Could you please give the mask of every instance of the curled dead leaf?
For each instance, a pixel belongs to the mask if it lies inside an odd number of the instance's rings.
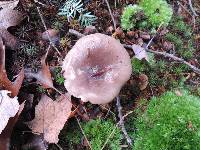
[[[49,69],[49,65],[45,63],[46,58],[44,55],[41,59],[41,70],[36,73],[35,73],[28,71],[25,73],[26,77],[30,78],[34,78],[38,80],[36,81],[43,86],[45,88],[51,88],[55,89],[53,85],[53,80],[52,82],[51,74]]]
[[[133,43],[132,48],[135,54],[135,58],[140,59],[138,60],[146,59],[148,62],[148,57],[147,53],[144,48],[139,45],[134,44]]]
[[[16,97],[15,98],[11,98],[7,95],[8,91],[1,91],[2,96],[4,96],[4,98],[3,100],[2,98],[2,103],[0,106],[4,108],[0,108],[0,124],[2,124],[6,119],[7,121],[9,115],[10,117],[5,128],[2,131],[0,135],[0,150],[9,150],[10,139],[13,129],[13,128],[17,121],[24,107],[24,103],[22,103],[19,107],[19,104]],[[8,116],[7,117],[7,118],[4,117]],[[3,101],[4,99],[4,102]]]
[[[16,37],[10,34],[7,30],[9,27],[18,25],[23,19],[23,14],[20,12],[16,10],[13,10],[17,5],[19,1],[15,1],[17,0],[13,1],[6,1],[0,2],[0,7],[4,8],[1,10],[0,11],[0,36],[4,41],[6,46],[7,46],[13,49],[15,48],[17,41]]]
[[[0,8],[7,9],[14,9],[17,5],[19,2],[19,0],[14,0],[12,1],[1,1],[0,4]]]
[[[12,82],[8,79],[7,74],[5,68],[5,45],[4,47],[3,42],[0,36],[0,90],[5,89],[9,91],[11,91],[12,98],[13,97],[14,97],[18,95],[19,90],[21,87],[24,77],[24,70],[23,68],[14,82]]]
[[[52,100],[52,99],[45,95],[42,95],[42,97],[39,103],[36,107],[35,116],[34,120],[28,122],[28,125],[32,130],[35,133],[41,134],[42,133],[44,134],[44,138],[47,142],[52,143],[58,143],[58,136],[60,132],[64,126],[65,123],[68,119],[71,113],[72,104],[71,103],[71,97],[68,95],[62,95],[55,101]]]

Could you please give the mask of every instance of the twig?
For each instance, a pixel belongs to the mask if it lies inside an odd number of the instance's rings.
[[[120,121],[119,121],[114,128],[108,137],[107,137],[106,141],[102,147],[101,150],[103,150],[109,141],[109,140],[113,135],[115,131],[120,124]],[[132,113],[134,111],[132,111],[128,113],[123,116],[122,117],[123,120],[125,118]]]
[[[86,136],[84,131],[80,123],[79,119],[75,116],[75,117],[80,128],[83,135],[86,140],[86,141],[90,148],[92,150],[91,144],[90,143]]]
[[[68,33],[72,35],[74,35],[78,38],[84,37],[85,35],[73,29],[69,29]]]
[[[52,41],[49,34],[48,30],[43,17],[39,7],[36,5],[36,8],[41,20],[43,25],[45,29],[46,32],[47,30],[47,36],[51,46],[57,51],[60,56],[63,56],[61,54],[55,45]],[[38,1],[34,0],[35,3],[38,3],[36,2]]]
[[[118,124],[117,124],[111,133],[106,140],[106,141],[102,147],[101,150],[103,150],[109,141],[109,140],[113,135],[118,126]]]
[[[188,0],[189,6],[194,16],[197,17],[198,15],[195,11],[192,5],[192,0]]]
[[[109,4],[108,0],[105,0],[106,3],[111,17],[113,22],[114,28],[116,31],[116,23],[113,15]]]
[[[132,141],[127,132],[124,124],[124,121],[122,113],[122,106],[121,105],[119,96],[116,97],[117,102],[116,105],[118,109],[118,116],[120,119],[119,124],[126,139],[128,144],[130,145],[128,146],[132,146]]]
[[[148,43],[146,47],[147,50],[150,44],[151,44],[153,40],[156,36],[162,25],[162,23],[161,23],[156,31],[156,32],[153,36]]]
[[[155,51],[148,49],[146,49],[146,51],[152,53],[163,56],[167,58],[170,58],[181,63],[185,64],[186,65],[196,73],[200,75],[200,69],[192,65],[183,59],[175,56],[172,54],[171,54],[164,52]],[[132,46],[130,45],[123,44],[125,48],[132,49]]]

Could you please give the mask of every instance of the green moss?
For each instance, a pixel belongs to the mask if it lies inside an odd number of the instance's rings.
[[[71,120],[67,122],[69,123],[65,126],[64,127],[59,135],[59,143],[63,149],[72,150],[77,149],[77,148],[81,143],[81,137],[83,136],[80,129],[78,124],[76,120],[74,119]]]
[[[136,17],[137,13],[141,12],[142,10],[142,8],[137,5],[130,5],[126,7],[125,8],[121,17],[121,27],[125,30],[129,30],[135,27],[137,21]]]
[[[136,128],[137,128],[134,147],[133,150],[143,150],[141,149],[150,150],[199,150],[200,148],[200,117],[200,98],[191,95],[186,91],[181,91],[182,95],[178,96],[173,92],[168,92],[163,95],[159,98],[154,97],[150,102],[146,111],[141,115],[140,113],[136,120]]]
[[[64,84],[65,79],[64,78],[61,72],[62,68],[58,67],[59,68],[55,68],[54,71],[54,76],[56,83],[58,83],[60,85]]]
[[[158,27],[162,24],[163,26],[167,26],[172,17],[173,11],[169,4],[164,0],[141,0],[139,4],[143,9],[144,13],[147,17],[150,24],[154,27]]]
[[[133,72],[136,74],[144,72],[146,68],[146,66],[145,62],[142,61],[136,58],[132,58],[131,61]]]
[[[181,36],[177,35],[179,34],[169,32],[169,34],[168,32],[165,36],[166,40],[168,40],[168,41],[173,43],[175,46],[176,50],[180,50],[183,49],[184,44],[181,38]]]
[[[192,29],[190,25],[188,25],[184,22],[182,17],[180,16],[173,16],[173,17],[169,25],[169,26],[171,29],[173,31],[181,35],[185,38],[191,38],[192,34]]]
[[[98,120],[93,120],[86,123],[83,126],[84,131],[87,137],[90,142],[91,146],[93,150],[100,150],[106,141],[108,137],[109,137],[113,130],[116,126],[115,124],[114,124],[110,121],[104,121],[97,119]],[[110,150],[120,150],[120,141],[122,137],[121,136],[120,129],[117,127],[113,134],[109,140],[105,149]]]

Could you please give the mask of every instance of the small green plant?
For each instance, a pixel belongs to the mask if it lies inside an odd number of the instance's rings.
[[[170,42],[174,43],[174,44],[176,48],[176,50],[181,50],[182,49],[184,44],[181,38],[181,36],[175,33],[172,33],[170,32],[165,35],[166,40],[170,41]]]
[[[59,67],[57,68],[55,68],[54,73],[56,83],[58,83],[60,85],[64,84],[65,79],[64,78],[62,74],[61,75],[61,70],[63,70]]]
[[[38,86],[36,90],[40,93],[45,93],[46,91],[42,86]]]
[[[32,44],[34,45],[24,44],[22,44],[20,48],[24,53],[25,54],[28,56],[35,56],[33,55],[37,54],[38,48],[37,49],[36,45]]]
[[[143,8],[144,13],[147,17],[150,24],[154,27],[159,27],[160,25],[165,26],[167,26],[172,17],[173,11],[169,4],[164,0],[141,0],[139,4],[139,6]]]
[[[113,129],[117,128],[116,129],[114,132],[114,133],[109,140],[105,149],[110,150],[120,150],[120,142],[122,137],[121,136],[120,129],[114,124],[110,121],[103,121],[99,119],[95,120],[93,120],[88,122],[83,125],[83,129],[87,137],[90,142],[91,146],[93,150],[100,150],[105,143],[107,139],[111,134],[113,130]]]
[[[83,4],[81,0],[67,0],[62,8],[61,8],[59,13],[58,14],[58,15],[62,15],[66,16],[69,22],[73,19],[74,19],[78,16],[79,16],[78,20],[81,24],[81,25],[85,27],[86,26],[92,25],[96,20],[98,18],[90,13],[92,12],[86,12],[86,9],[83,8]]]
[[[180,16],[173,16],[172,20],[170,22],[169,27],[172,31],[177,33],[183,36],[183,38],[187,38],[190,39],[192,35],[192,29],[190,25],[188,25],[184,22],[182,17]]]
[[[125,30],[129,30],[133,28],[134,28],[134,25],[135,27],[137,21],[137,17],[136,17],[138,13],[139,13],[143,10],[142,9],[140,6],[136,5],[130,5],[126,7],[125,8],[121,17],[121,27]]]
[[[200,116],[199,118],[200,112],[200,98],[189,94],[189,92],[183,90],[176,92],[168,92],[160,97],[155,97],[151,99],[144,113],[142,111],[138,111],[138,116],[135,122],[136,130],[135,139],[135,143],[133,149],[136,150],[143,150],[141,149],[148,150],[200,150]]]

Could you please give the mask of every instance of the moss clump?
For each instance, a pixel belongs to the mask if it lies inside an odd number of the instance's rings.
[[[134,150],[142,150],[140,149],[150,150],[199,150],[200,148],[200,98],[191,95],[186,91],[182,91],[179,96],[173,92],[168,92],[163,95],[159,98],[154,97],[150,102],[146,110],[143,114],[139,114],[136,120],[136,126],[137,130],[136,133],[136,137],[134,146]]]
[[[139,4],[143,9],[144,13],[147,17],[150,24],[154,27],[159,27],[162,23],[162,25],[167,26],[172,17],[173,11],[169,4],[164,0],[141,0]]]
[[[142,11],[142,8],[140,6],[136,5],[130,5],[126,7],[125,8],[122,15],[121,20],[121,25],[124,30],[129,30],[133,28],[134,28],[134,25],[135,27],[137,21],[137,17],[136,17],[138,13]]]
[[[114,133],[109,140],[105,149],[110,150],[119,150],[121,149],[120,146],[121,135],[120,130],[117,126],[117,129],[115,124],[114,124],[110,121],[102,121],[98,119],[97,120],[93,120],[88,122],[83,125],[83,129],[87,137],[90,142],[91,146],[93,150],[99,150],[101,149],[112,132],[115,127],[116,129],[114,132]]]

